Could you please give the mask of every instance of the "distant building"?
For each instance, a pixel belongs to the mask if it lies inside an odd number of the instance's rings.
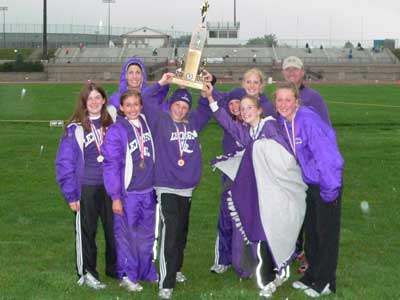
[[[152,29],[148,27],[143,27],[136,30],[126,33],[121,36],[123,40],[123,45],[130,48],[158,48],[168,46],[171,36],[167,34],[157,30]]]
[[[373,47],[374,49],[378,49],[387,48],[393,50],[395,49],[395,40],[393,39],[386,39],[384,40],[374,40],[373,43]]]
[[[239,36],[240,22],[232,23],[234,22],[207,22],[207,45],[240,45]]]

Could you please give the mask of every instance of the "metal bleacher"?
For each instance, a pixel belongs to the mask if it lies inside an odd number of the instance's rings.
[[[215,47],[205,47],[203,51],[203,58],[207,60],[207,69],[222,81],[240,81],[245,71],[255,66],[259,68],[266,74],[277,80],[281,78],[281,65],[284,58],[293,55],[300,57],[305,64],[306,78],[313,80],[368,80],[391,81],[399,80],[400,73],[400,63],[396,56],[388,49],[379,49],[379,51],[352,49],[350,58],[350,48],[310,48],[311,52],[305,48],[277,47],[253,47],[235,46]],[[126,47],[104,48],[89,48],[61,48],[56,51],[55,57],[46,66],[50,80],[76,80],[89,78],[95,80],[115,80],[119,78],[121,65],[128,59],[132,57],[137,57],[143,60],[146,66],[149,81],[160,77],[165,71],[174,71],[176,59],[187,54],[188,48],[179,47],[176,54],[174,47],[158,48],[155,56],[152,48],[134,48]]]
[[[394,64],[399,63],[398,59],[393,55],[389,49],[384,49],[378,52],[374,52],[368,49],[362,50],[351,49],[352,54],[350,59],[349,54],[350,49],[342,48],[312,48],[309,54],[305,48],[277,47],[273,48],[261,47],[236,47],[229,46],[225,47],[206,47],[203,51],[203,57],[207,59],[208,63],[240,64],[255,62],[263,64],[279,63],[285,58],[292,55],[300,57],[306,65],[319,64]],[[169,59],[174,59],[174,48],[170,47],[157,49],[157,56],[152,55],[153,49],[149,48],[133,48],[126,47],[122,48],[65,48],[57,50],[53,63],[58,64],[76,63],[83,64],[93,64],[122,63],[127,59],[131,57],[137,57],[142,58],[147,64],[158,64],[163,62],[167,63]],[[178,57],[187,54],[187,48],[178,48]]]

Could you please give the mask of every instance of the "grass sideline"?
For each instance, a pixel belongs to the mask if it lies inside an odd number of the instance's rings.
[[[338,293],[323,299],[367,300],[400,298],[395,270],[400,244],[398,233],[400,229],[398,203],[400,189],[398,175],[400,164],[400,123],[399,118],[400,108],[383,106],[347,105],[338,102],[400,106],[400,87],[396,85],[325,85],[319,84],[314,86],[327,101],[333,123],[337,133],[340,149],[346,161],[343,197],[341,242],[338,275]],[[63,201],[54,177],[54,159],[62,129],[51,127],[44,123],[4,123],[0,127],[0,162],[2,177],[0,201],[0,299],[157,299],[157,285],[144,283],[144,291],[138,294],[132,294],[118,287],[117,281],[104,277],[103,231],[99,229],[99,250],[98,269],[108,286],[103,292],[77,286],[74,265],[74,248],[73,215]],[[255,280],[240,281],[231,269],[223,275],[213,275],[208,271],[212,263],[219,203],[220,182],[218,173],[213,173],[208,162],[221,152],[220,140],[223,132],[213,120],[200,135],[203,152],[203,178],[193,197],[189,235],[183,270],[189,280],[186,284],[178,285],[174,294],[174,300],[212,300],[233,299],[248,300],[259,299]],[[0,119],[44,120],[57,119],[67,119],[71,113],[81,84],[0,84]],[[275,293],[273,299],[309,299],[300,292],[292,290],[289,283],[298,278],[293,265],[291,279]],[[360,204],[363,200],[369,202],[370,213],[366,215],[361,212]],[[116,84],[103,84],[109,93],[116,91]],[[20,97],[22,88],[26,89],[25,98]],[[268,85],[266,93],[271,94],[273,87]],[[232,85],[225,85],[220,89],[229,89]],[[44,150],[40,156],[40,148],[43,144]]]

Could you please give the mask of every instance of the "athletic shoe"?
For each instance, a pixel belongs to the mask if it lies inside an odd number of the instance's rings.
[[[259,295],[261,297],[267,298],[271,298],[273,293],[276,291],[276,287],[274,282],[272,281],[273,282],[269,282],[265,287],[260,290]]]
[[[280,286],[289,279],[290,275],[290,267],[289,265],[284,268],[286,269],[281,270],[281,274],[276,274],[276,277],[273,282],[274,282],[275,286],[278,287]]]
[[[309,265],[307,260],[304,256],[300,261],[300,263],[299,267],[297,271],[298,273],[302,274],[307,270]]]
[[[332,292],[329,287],[331,285],[328,283],[321,292],[317,292],[316,290],[312,288],[308,288],[304,290],[304,293],[308,296],[312,298],[314,298],[331,294]]]
[[[105,284],[101,282],[92,275],[91,273],[87,272],[83,277],[84,280],[83,283],[84,284],[94,289],[103,289],[107,286]]]
[[[159,298],[162,299],[172,299],[172,297],[173,289],[171,289],[163,288],[159,290]]]
[[[229,266],[225,265],[218,264],[214,264],[210,269],[210,271],[214,273],[219,274],[225,273],[228,269]]]
[[[305,290],[310,288],[309,286],[305,284],[301,281],[295,281],[292,283],[292,287],[295,289],[300,290]]]
[[[280,286],[289,279],[289,276],[285,276],[279,277],[281,276],[276,275],[276,277],[273,282],[274,282],[275,286],[278,287]]]
[[[120,287],[125,287],[128,291],[135,292],[139,292],[143,290],[143,287],[139,284],[141,283],[134,283],[126,276],[125,275],[122,279],[122,280],[120,283]]]
[[[187,279],[185,275],[181,272],[177,272],[176,275],[176,281],[182,283],[186,281],[187,281]]]

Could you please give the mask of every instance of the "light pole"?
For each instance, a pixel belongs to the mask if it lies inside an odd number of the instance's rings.
[[[110,14],[110,5],[111,3],[115,3],[115,0],[102,0],[104,4],[105,3],[108,3],[108,45],[110,45],[111,37],[111,31]]]
[[[48,53],[47,34],[47,0],[43,0],[43,39],[42,46],[43,50],[42,57],[43,60],[48,60]]]
[[[0,6],[0,11],[3,11],[3,48],[6,48],[6,40],[5,25],[5,11],[9,10],[7,6],[2,6],[1,8]]]
[[[234,0],[234,26],[236,30],[236,0]]]

